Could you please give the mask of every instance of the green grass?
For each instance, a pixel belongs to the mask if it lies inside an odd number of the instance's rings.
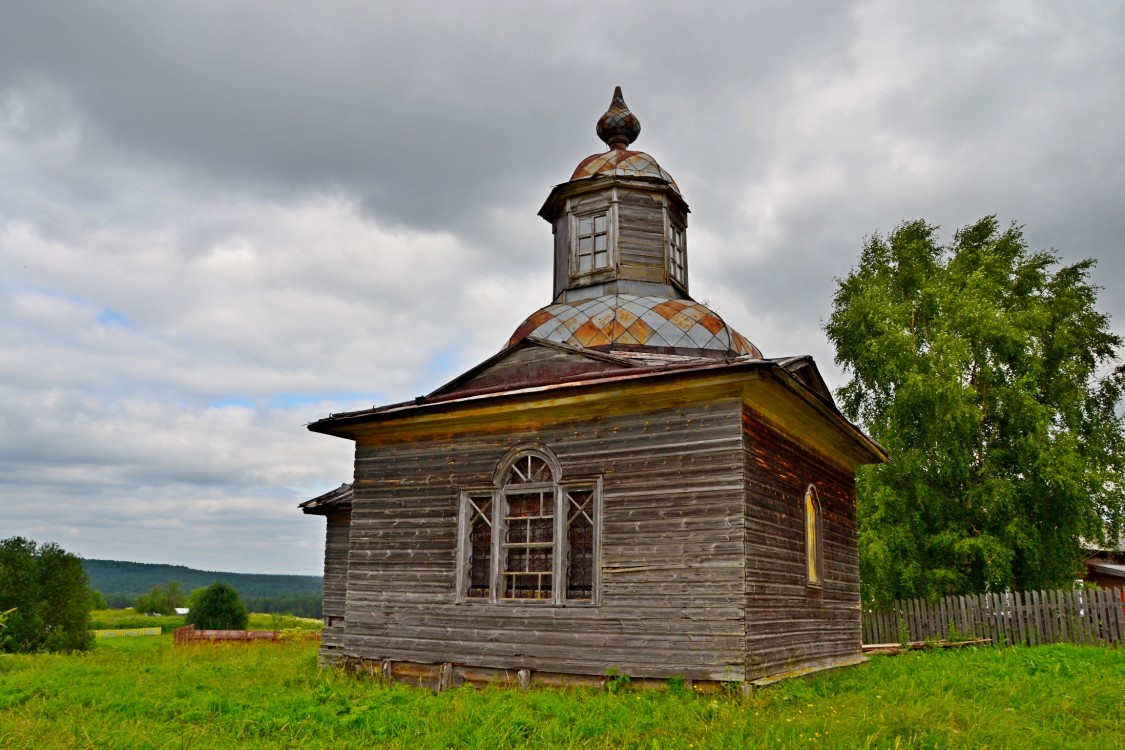
[[[1066,646],[921,652],[873,659],[868,665],[757,690],[753,695],[641,691],[457,689],[439,694],[316,669],[316,643],[176,647],[165,637],[108,639],[86,655],[17,655],[0,657],[0,748],[326,748],[735,748],[780,747],[877,748],[1116,748],[1125,744],[1125,649]]]
[[[286,630],[319,631],[323,630],[323,620],[318,618],[305,618],[292,615],[251,613],[249,617],[248,630]]]
[[[109,609],[91,611],[91,629],[123,629],[161,627],[165,634],[185,624],[183,616],[172,615],[152,617],[137,613],[131,609]]]
[[[165,634],[185,624],[185,617],[175,615],[151,617],[137,613],[131,609],[96,610],[91,613],[91,629],[123,629],[161,627]],[[249,617],[248,630],[289,630],[320,631],[323,626],[323,620],[299,617],[292,615],[251,613]]]

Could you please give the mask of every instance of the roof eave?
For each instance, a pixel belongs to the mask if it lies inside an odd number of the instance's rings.
[[[608,174],[602,174],[589,177],[583,177],[553,186],[538,215],[548,222],[553,222],[560,212],[565,199],[582,193],[600,190],[615,184],[664,191],[676,202],[685,213],[690,213],[690,209],[685,199],[673,185],[662,178],[641,175],[627,176]]]
[[[775,380],[851,437],[852,441],[861,446],[871,463],[885,463],[890,460],[887,451],[841,414],[835,404],[803,383],[781,364],[794,358],[774,360],[740,358],[712,363],[677,363],[635,367],[626,371],[577,375],[531,386],[517,388],[489,387],[474,391],[463,391],[448,396],[420,397],[413,400],[355,412],[335,414],[307,425],[310,431],[352,439],[356,433],[352,428],[371,423],[471,404],[486,403],[496,400],[520,398],[537,393],[551,393],[561,390],[616,384],[646,379],[657,379],[742,370],[749,371],[767,370],[775,373]]]

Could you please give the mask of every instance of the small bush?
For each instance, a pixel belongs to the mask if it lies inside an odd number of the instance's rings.
[[[606,676],[605,687],[608,692],[613,693],[623,692],[629,688],[632,679],[627,675],[620,673],[617,667],[611,667],[606,672]]]
[[[248,613],[236,590],[227,583],[215,582],[200,592],[198,596],[193,595],[192,605],[185,621],[199,629],[218,630],[245,630],[248,622]]]
[[[685,678],[682,676],[673,676],[666,679],[666,688],[669,693],[678,695],[682,695],[687,693]]]

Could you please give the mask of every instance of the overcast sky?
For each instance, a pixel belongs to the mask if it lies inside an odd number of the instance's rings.
[[[856,262],[864,236],[918,217],[941,225],[943,237],[987,214],[1024,225],[1032,249],[1054,248],[1068,261],[1094,256],[1101,308],[1125,335],[1125,6],[1120,2],[737,2],[688,4],[680,2],[286,2],[38,0],[0,5],[0,537],[21,534],[89,557],[183,564],[213,570],[319,574],[324,520],[300,514],[296,503],[350,481],[353,443],[308,432],[304,425],[335,411],[362,408],[423,394],[499,350],[524,317],[551,300],[551,232],[536,213],[552,185],[565,181],[581,159],[604,148],[593,131],[617,84],[644,127],[637,144],[675,177],[693,211],[688,235],[693,292],[770,356],[813,354],[832,388],[845,382],[822,332],[835,284]]]

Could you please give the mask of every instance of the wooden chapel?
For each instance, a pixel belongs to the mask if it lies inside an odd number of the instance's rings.
[[[887,460],[883,450],[841,415],[810,356],[770,358],[689,294],[686,202],[673,178],[650,155],[630,148],[641,128],[618,88],[595,130],[609,149],[586,158],[547,198],[539,214],[553,227],[554,299],[525,319],[499,353],[426,396],[398,404],[327,416],[308,429],[355,442],[354,482],[302,504],[303,512],[327,517],[322,660],[439,687],[466,682],[577,683],[602,681],[609,671],[643,682],[680,677],[700,687],[726,682],[745,683],[784,672],[855,662],[860,656],[861,628],[855,497],[855,467]]]

